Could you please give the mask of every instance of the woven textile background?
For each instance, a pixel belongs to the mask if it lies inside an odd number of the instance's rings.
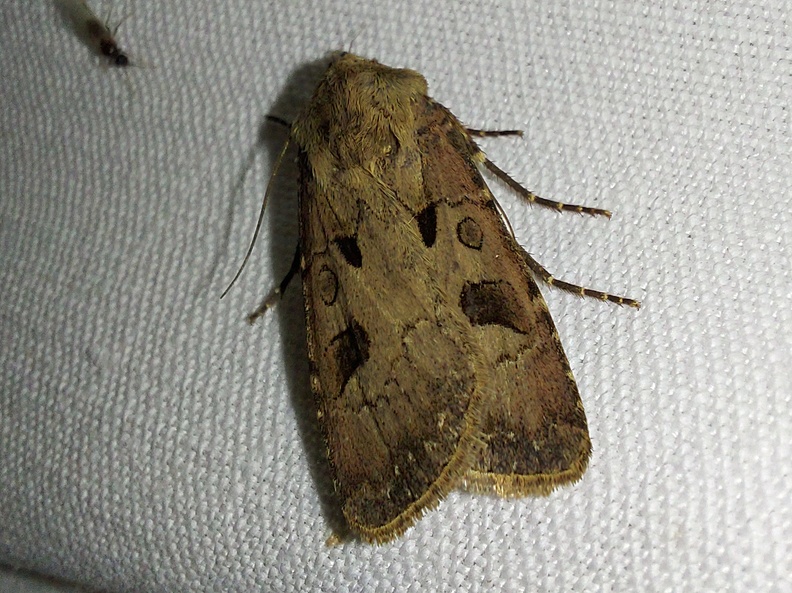
[[[792,16],[787,3],[770,0],[723,2],[446,2],[204,0],[130,0],[114,3],[111,21],[126,15],[117,37],[144,68],[109,69],[66,27],[52,1],[0,0],[0,565],[112,592],[221,591],[616,591],[789,592],[792,561],[792,167]],[[425,74],[432,95],[472,128],[524,128],[525,137],[481,142],[491,159],[543,197],[611,209],[611,221],[528,207],[494,180],[491,184],[523,245],[558,278],[642,299],[640,312],[543,288],[583,396],[595,452],[583,480],[544,499],[505,500],[455,493],[401,538],[385,546],[324,546],[337,519],[313,417],[299,279],[272,312],[252,327],[244,319],[288,269],[297,237],[296,172],[291,152],[276,180],[262,235],[244,276],[224,300],[218,297],[242,260],[285,129],[261,123],[269,112],[292,120],[334,49],[347,50]]]

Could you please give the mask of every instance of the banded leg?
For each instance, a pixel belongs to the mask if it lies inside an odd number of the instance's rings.
[[[264,300],[257,308],[257,309],[248,315],[247,320],[251,325],[276,303],[285,291],[295,275],[300,268],[301,252],[300,247],[298,243],[290,268],[286,275],[279,285],[279,286],[272,290],[268,296]]]
[[[630,298],[614,295],[572,284],[555,278],[540,264],[529,254],[525,250],[521,248],[525,261],[534,274],[548,285],[553,286],[565,291],[581,296],[595,298],[599,300],[612,302],[619,305],[624,305],[636,308],[640,308],[640,302]]]
[[[573,205],[545,199],[540,197],[528,190],[489,160],[485,158],[484,165],[488,169],[502,181],[528,202],[560,211],[567,211],[581,213],[596,216],[602,216],[611,217],[611,211],[579,205]]]
[[[482,130],[476,129],[466,128],[467,132],[472,136],[477,137],[491,137],[512,136],[514,135],[522,137],[524,132],[521,130]]]

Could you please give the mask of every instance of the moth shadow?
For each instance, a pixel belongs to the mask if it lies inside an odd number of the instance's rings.
[[[298,428],[309,462],[311,475],[318,491],[324,517],[334,533],[342,538],[348,535],[349,530],[334,490],[323,439],[317,420],[317,410],[309,382],[309,369],[306,343],[305,314],[300,277],[298,273],[271,312],[277,315],[284,346],[284,358],[288,387],[298,424]],[[277,282],[287,274],[299,240],[298,223],[298,170],[295,157],[296,150],[291,145],[282,162],[280,170],[273,180],[267,214],[269,233],[262,233],[268,238],[272,267]],[[304,65],[292,73],[280,94],[269,109],[268,114],[292,123],[308,101],[328,66],[328,59],[324,58]],[[265,119],[260,126],[258,144],[269,156],[272,171],[290,131],[276,122]],[[265,285],[262,289],[263,299],[273,287]]]

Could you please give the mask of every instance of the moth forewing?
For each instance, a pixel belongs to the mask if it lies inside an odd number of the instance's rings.
[[[418,222],[433,197],[424,194],[422,178],[423,161],[417,131],[423,124],[428,106],[425,80],[413,71],[392,69],[348,55],[333,62],[308,107],[293,126],[293,137],[300,149],[300,233],[311,379],[333,474],[348,522],[365,540],[382,542],[399,535],[459,482],[481,450],[480,425],[489,383],[482,365],[484,357],[454,294],[447,292],[448,262],[433,256]]]
[[[502,495],[547,494],[556,486],[579,478],[585,469],[591,448],[582,402],[548,309],[525,260],[525,254],[502,219],[500,209],[478,170],[485,157],[460,122],[445,107],[433,102],[434,126],[418,141],[424,156],[424,184],[437,199],[438,224],[437,235],[447,242],[448,253],[443,254],[441,244],[437,247],[440,257],[456,263],[454,278],[449,278],[447,284],[459,297],[459,306],[464,313],[485,358],[484,367],[489,371],[490,391],[495,394],[482,418],[481,435],[487,445],[465,476],[464,486],[471,489],[490,491]]]

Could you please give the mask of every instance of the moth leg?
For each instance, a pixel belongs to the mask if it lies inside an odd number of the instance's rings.
[[[128,14],[126,15],[125,15],[120,19],[112,30],[112,36],[115,38],[117,35],[118,31],[123,23],[124,22],[132,15]],[[108,23],[108,29],[109,27],[109,21],[110,15],[108,12],[108,20],[105,22]]]
[[[265,119],[271,122],[276,123],[283,126],[287,128],[291,128],[291,124],[287,121],[277,116],[269,115],[265,115]]]
[[[286,275],[279,285],[279,286],[272,290],[268,296],[264,300],[255,311],[248,315],[247,321],[252,324],[258,318],[265,314],[267,310],[271,308],[283,294],[300,267],[301,253],[300,247],[298,242],[290,268]]]
[[[125,21],[131,17],[133,13],[129,13],[122,16],[117,23],[111,30],[110,25],[112,21],[113,5],[110,5],[108,9],[104,18],[103,22],[107,30],[110,32],[111,36],[115,38],[121,26]]]
[[[512,136],[514,135],[522,137],[524,132],[521,130],[483,130],[468,128],[465,129],[471,136],[480,137],[489,137]]]
[[[547,284],[558,288],[562,290],[576,294],[580,296],[592,297],[604,301],[609,301],[617,304],[640,308],[640,302],[630,298],[614,295],[572,284],[555,278],[540,264],[529,254],[525,250],[521,248],[522,254],[527,264],[534,274]]]
[[[489,160],[485,158],[483,162],[486,168],[528,202],[560,211],[568,211],[581,213],[596,216],[602,215],[611,218],[611,211],[579,205],[566,204],[559,202],[545,199],[540,197],[528,190]]]
[[[112,15],[113,5],[110,5],[107,9],[102,22],[104,23],[106,30],[110,31],[109,23],[111,22]],[[111,33],[114,37],[117,32],[118,27],[111,31]]]

